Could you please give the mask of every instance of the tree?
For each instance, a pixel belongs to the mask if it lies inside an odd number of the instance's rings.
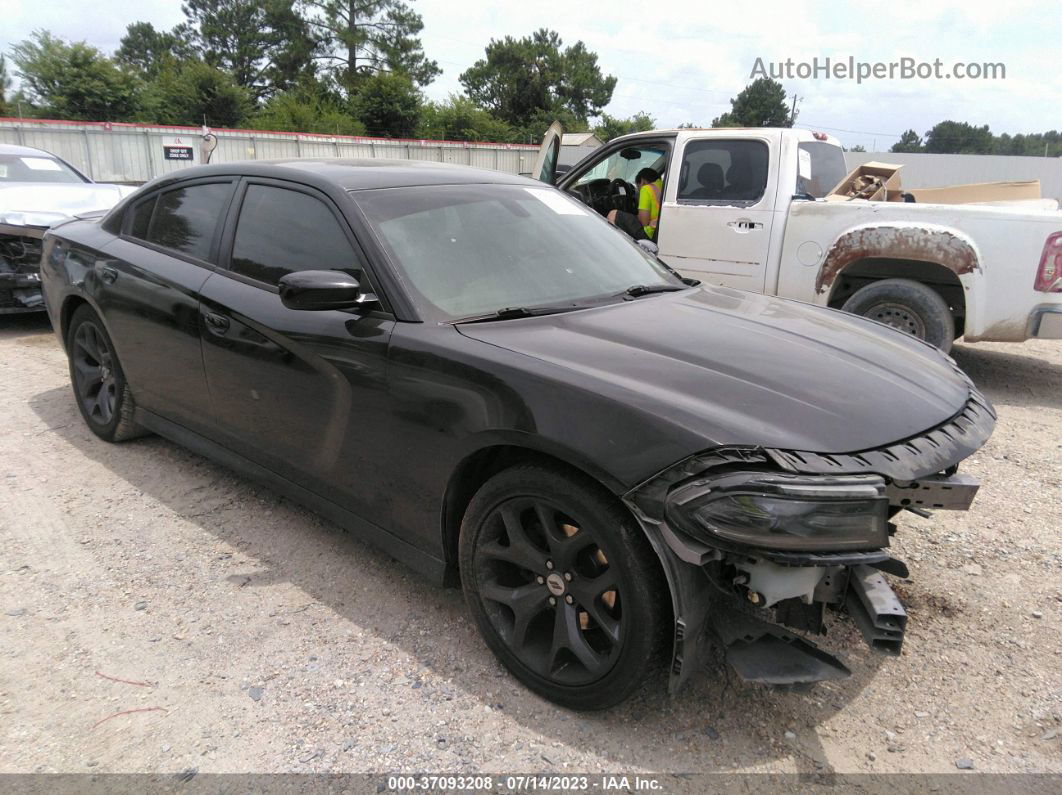
[[[11,85],[11,79],[7,72],[7,64],[4,56],[0,54],[0,116],[9,116],[10,112],[8,108],[7,93]]]
[[[562,51],[562,41],[556,32],[542,29],[529,36],[519,39],[507,36],[502,40],[492,40],[485,49],[486,56],[460,75],[460,80],[473,102],[512,125],[533,133],[542,126],[543,119],[565,115],[578,124],[585,125],[591,116],[596,116],[610,102],[617,78],[602,74],[595,55],[580,41]]]
[[[139,115],[142,120],[154,123],[184,125],[206,125],[216,127],[238,127],[246,121],[253,106],[249,92],[244,87],[237,85],[232,75],[198,60],[176,61],[168,57],[156,77],[146,86]]]
[[[184,61],[197,57],[197,50],[193,41],[194,33],[187,24],[178,25],[170,32],[156,30],[152,24],[147,22],[135,22],[128,25],[115,56],[116,61],[146,78],[151,78],[157,75],[168,60]]]
[[[634,116],[624,119],[613,117],[606,113],[602,114],[600,122],[592,128],[594,133],[602,142],[607,142],[614,138],[636,132],[649,131],[655,128],[656,123],[652,116],[645,112],[638,112]]]
[[[516,140],[517,132],[504,121],[497,119],[464,96],[451,95],[445,103],[426,103],[421,110],[421,118],[415,137],[443,140],[509,142]]]
[[[843,150],[846,151],[864,153],[866,152],[865,146],[860,145],[856,145],[852,147]]]
[[[311,36],[308,22],[294,10],[294,0],[186,0],[182,7],[197,46],[208,64],[231,73],[238,85],[247,89],[255,101],[290,87],[304,74],[313,72],[317,41]]]
[[[912,129],[907,129],[901,136],[898,142],[891,147],[890,151],[896,153],[910,153],[923,151],[923,146],[921,137]]]
[[[333,80],[351,94],[355,94],[362,79],[383,72],[401,72],[418,86],[426,85],[442,72],[435,61],[427,59],[418,36],[423,27],[422,18],[401,0],[301,0],[301,5],[308,14],[307,18],[322,46],[322,58],[328,62]]]
[[[791,127],[795,118],[786,103],[786,92],[780,83],[769,78],[758,78],[743,89],[736,97],[731,99],[731,110],[713,120],[712,127]]]
[[[406,138],[413,137],[420,115],[421,97],[411,79],[403,74],[382,72],[375,75],[361,79],[359,92],[352,102],[353,114],[363,123],[369,135]]]
[[[965,122],[956,122],[948,120],[939,123],[926,133],[925,151],[932,153],[960,153],[987,154],[993,152],[994,138],[987,125],[975,127]]]
[[[41,29],[33,33],[31,38],[13,46],[11,52],[27,96],[40,110],[42,114],[64,119],[115,121],[130,118],[138,106],[138,83],[134,76],[124,71],[97,49],[83,42],[68,43]]]
[[[345,108],[342,100],[319,82],[306,80],[294,88],[273,95],[254,119],[254,125],[259,129],[344,135],[364,135],[366,131],[365,125],[358,120]]]

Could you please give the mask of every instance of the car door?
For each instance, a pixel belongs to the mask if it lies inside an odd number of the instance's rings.
[[[556,180],[556,172],[560,149],[563,137],[563,126],[558,122],[553,122],[548,129],[544,136],[531,173],[532,178],[539,180],[552,185]]]
[[[223,219],[231,199],[235,182],[232,178],[187,181],[153,192],[131,205],[123,218],[119,237],[105,247],[105,256],[94,263],[98,306],[118,350],[122,365],[139,406],[201,433],[211,428],[213,415],[203,365],[199,327],[199,291],[213,271]]]
[[[658,242],[660,258],[685,275],[710,283],[763,292],[774,216],[774,183],[770,180],[772,151],[769,138],[693,138],[686,140],[677,155],[679,174],[666,186]]]
[[[305,270],[343,270],[353,272],[364,285],[374,282],[346,221],[330,198],[308,187],[284,181],[247,179],[239,188],[224,241],[224,266],[202,288],[201,314],[204,364],[220,441],[235,452],[379,525],[387,522],[392,483],[387,483],[374,453],[387,444],[390,408],[387,397],[386,371],[388,343],[395,321],[384,309],[307,311],[287,309],[281,302],[276,282],[286,273]]]

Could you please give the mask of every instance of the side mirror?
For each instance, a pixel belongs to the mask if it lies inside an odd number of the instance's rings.
[[[281,300],[285,307],[296,310],[332,310],[368,307],[377,302],[375,294],[363,290],[359,281],[349,274],[341,271],[312,270],[294,272],[284,275],[278,283]]]

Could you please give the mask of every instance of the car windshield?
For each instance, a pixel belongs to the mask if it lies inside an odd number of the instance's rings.
[[[515,185],[478,184],[410,187],[351,192],[409,286],[429,314],[448,321],[513,308],[576,306],[622,293],[632,286],[683,286],[677,276],[593,212],[552,188]]]
[[[37,155],[18,155],[0,154],[0,182],[63,183],[85,183],[84,179],[71,168],[61,161],[43,154]]]

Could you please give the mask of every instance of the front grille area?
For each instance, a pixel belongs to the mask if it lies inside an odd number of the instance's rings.
[[[830,454],[772,449],[765,450],[773,461],[787,471],[814,474],[845,474],[876,473],[895,481],[906,482],[937,473],[955,465],[981,447],[990,436],[995,424],[996,414],[991,405],[977,389],[971,386],[969,399],[963,408],[954,416],[942,424],[915,436],[884,447],[854,453]]]

